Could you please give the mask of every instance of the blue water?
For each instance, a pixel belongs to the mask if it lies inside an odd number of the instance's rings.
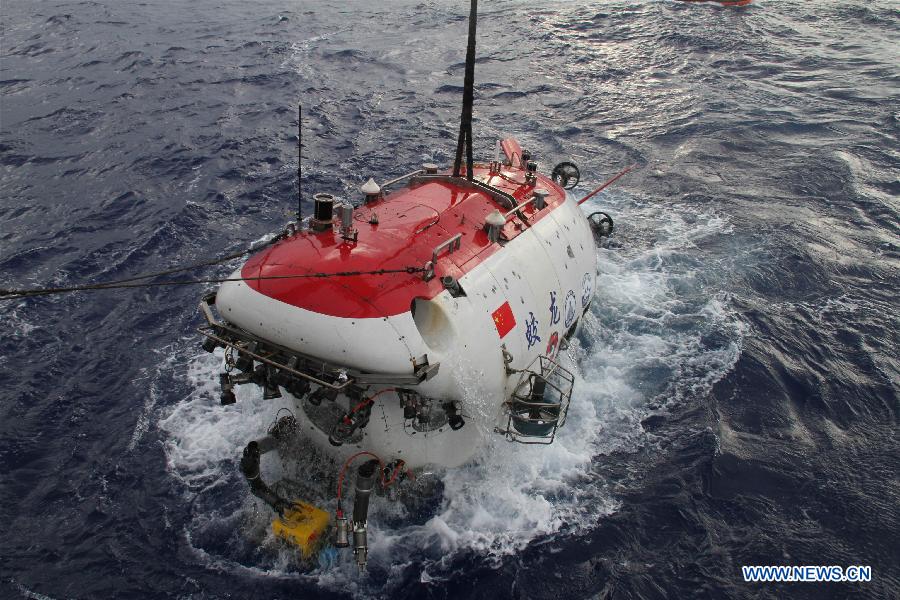
[[[204,287],[94,292],[0,303],[0,596],[14,598],[291,598],[364,596],[402,598],[895,598],[900,594],[900,448],[898,441],[900,238],[900,7],[890,0],[758,0],[744,9],[663,1],[615,1],[586,3],[481,2],[476,76],[476,155],[488,158],[498,135],[516,135],[545,168],[571,158],[582,167],[580,194],[633,161],[642,166],[591,204],[613,214],[617,233],[599,252],[600,286],[586,325],[566,358],[579,374],[571,419],[552,449],[524,449],[496,441],[465,469],[439,475],[438,496],[419,513],[381,503],[374,510],[371,573],[361,578],[344,555],[335,566],[303,567],[267,534],[269,512],[251,497],[236,468],[240,449],[273,420],[279,406],[246,389],[234,407],[219,407],[214,388],[219,359],[199,351],[197,303]],[[219,0],[80,2],[6,0],[0,7],[0,288],[116,279],[239,250],[281,227],[295,210],[296,102],[304,103],[304,190],[350,194],[372,174],[384,181],[426,161],[449,165],[459,113],[467,8],[460,2],[335,3]],[[873,582],[865,584],[743,584],[739,571],[744,564],[872,565]],[[316,502],[331,502],[334,466],[321,460],[264,464],[276,476],[309,475]],[[203,274],[225,275],[234,263]]]

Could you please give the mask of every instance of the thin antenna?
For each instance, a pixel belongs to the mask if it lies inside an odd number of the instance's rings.
[[[302,173],[300,166],[300,161],[302,153],[303,143],[303,105],[297,103],[297,223],[303,223],[303,189],[300,183],[300,177]]]

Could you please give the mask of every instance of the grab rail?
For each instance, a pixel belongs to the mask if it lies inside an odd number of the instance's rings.
[[[415,386],[435,376],[439,369],[441,363],[414,365],[412,374],[399,374],[365,373],[326,362],[272,342],[216,319],[211,310],[211,303],[215,301],[215,295],[211,294],[201,301],[200,308],[208,325],[197,329],[199,333],[225,347],[263,363],[332,390],[341,391],[354,384],[359,385],[386,384]],[[255,342],[264,348],[271,351],[264,355],[249,349],[244,344]],[[331,383],[322,379],[321,374],[333,374],[337,383]],[[298,359],[296,368],[289,365],[291,356]],[[301,364],[307,366],[315,375],[300,369]],[[282,362],[275,358],[286,358]]]

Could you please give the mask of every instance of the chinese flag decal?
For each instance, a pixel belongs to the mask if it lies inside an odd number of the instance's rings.
[[[508,301],[506,302],[491,314],[499,335],[501,339],[506,335],[514,328],[516,324],[514,316]]]

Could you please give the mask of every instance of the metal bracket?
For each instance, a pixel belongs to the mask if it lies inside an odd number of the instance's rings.
[[[512,354],[508,351],[505,344],[501,344],[501,348],[505,370],[508,376],[520,371],[510,366],[514,359]]]
[[[457,232],[457,234],[435,247],[432,254],[432,263],[436,263],[439,253],[446,248],[449,255],[461,247],[461,242],[462,234]]]
[[[554,360],[545,356],[538,356],[527,368],[520,371],[521,375],[515,393],[503,404],[507,420],[505,428],[495,427],[494,432],[504,435],[508,441],[526,444],[550,444],[554,441],[557,430],[565,424],[574,384],[574,375]],[[532,395],[533,386],[538,379],[544,382],[545,388],[539,399]],[[550,401],[543,396],[548,393],[552,396]]]

